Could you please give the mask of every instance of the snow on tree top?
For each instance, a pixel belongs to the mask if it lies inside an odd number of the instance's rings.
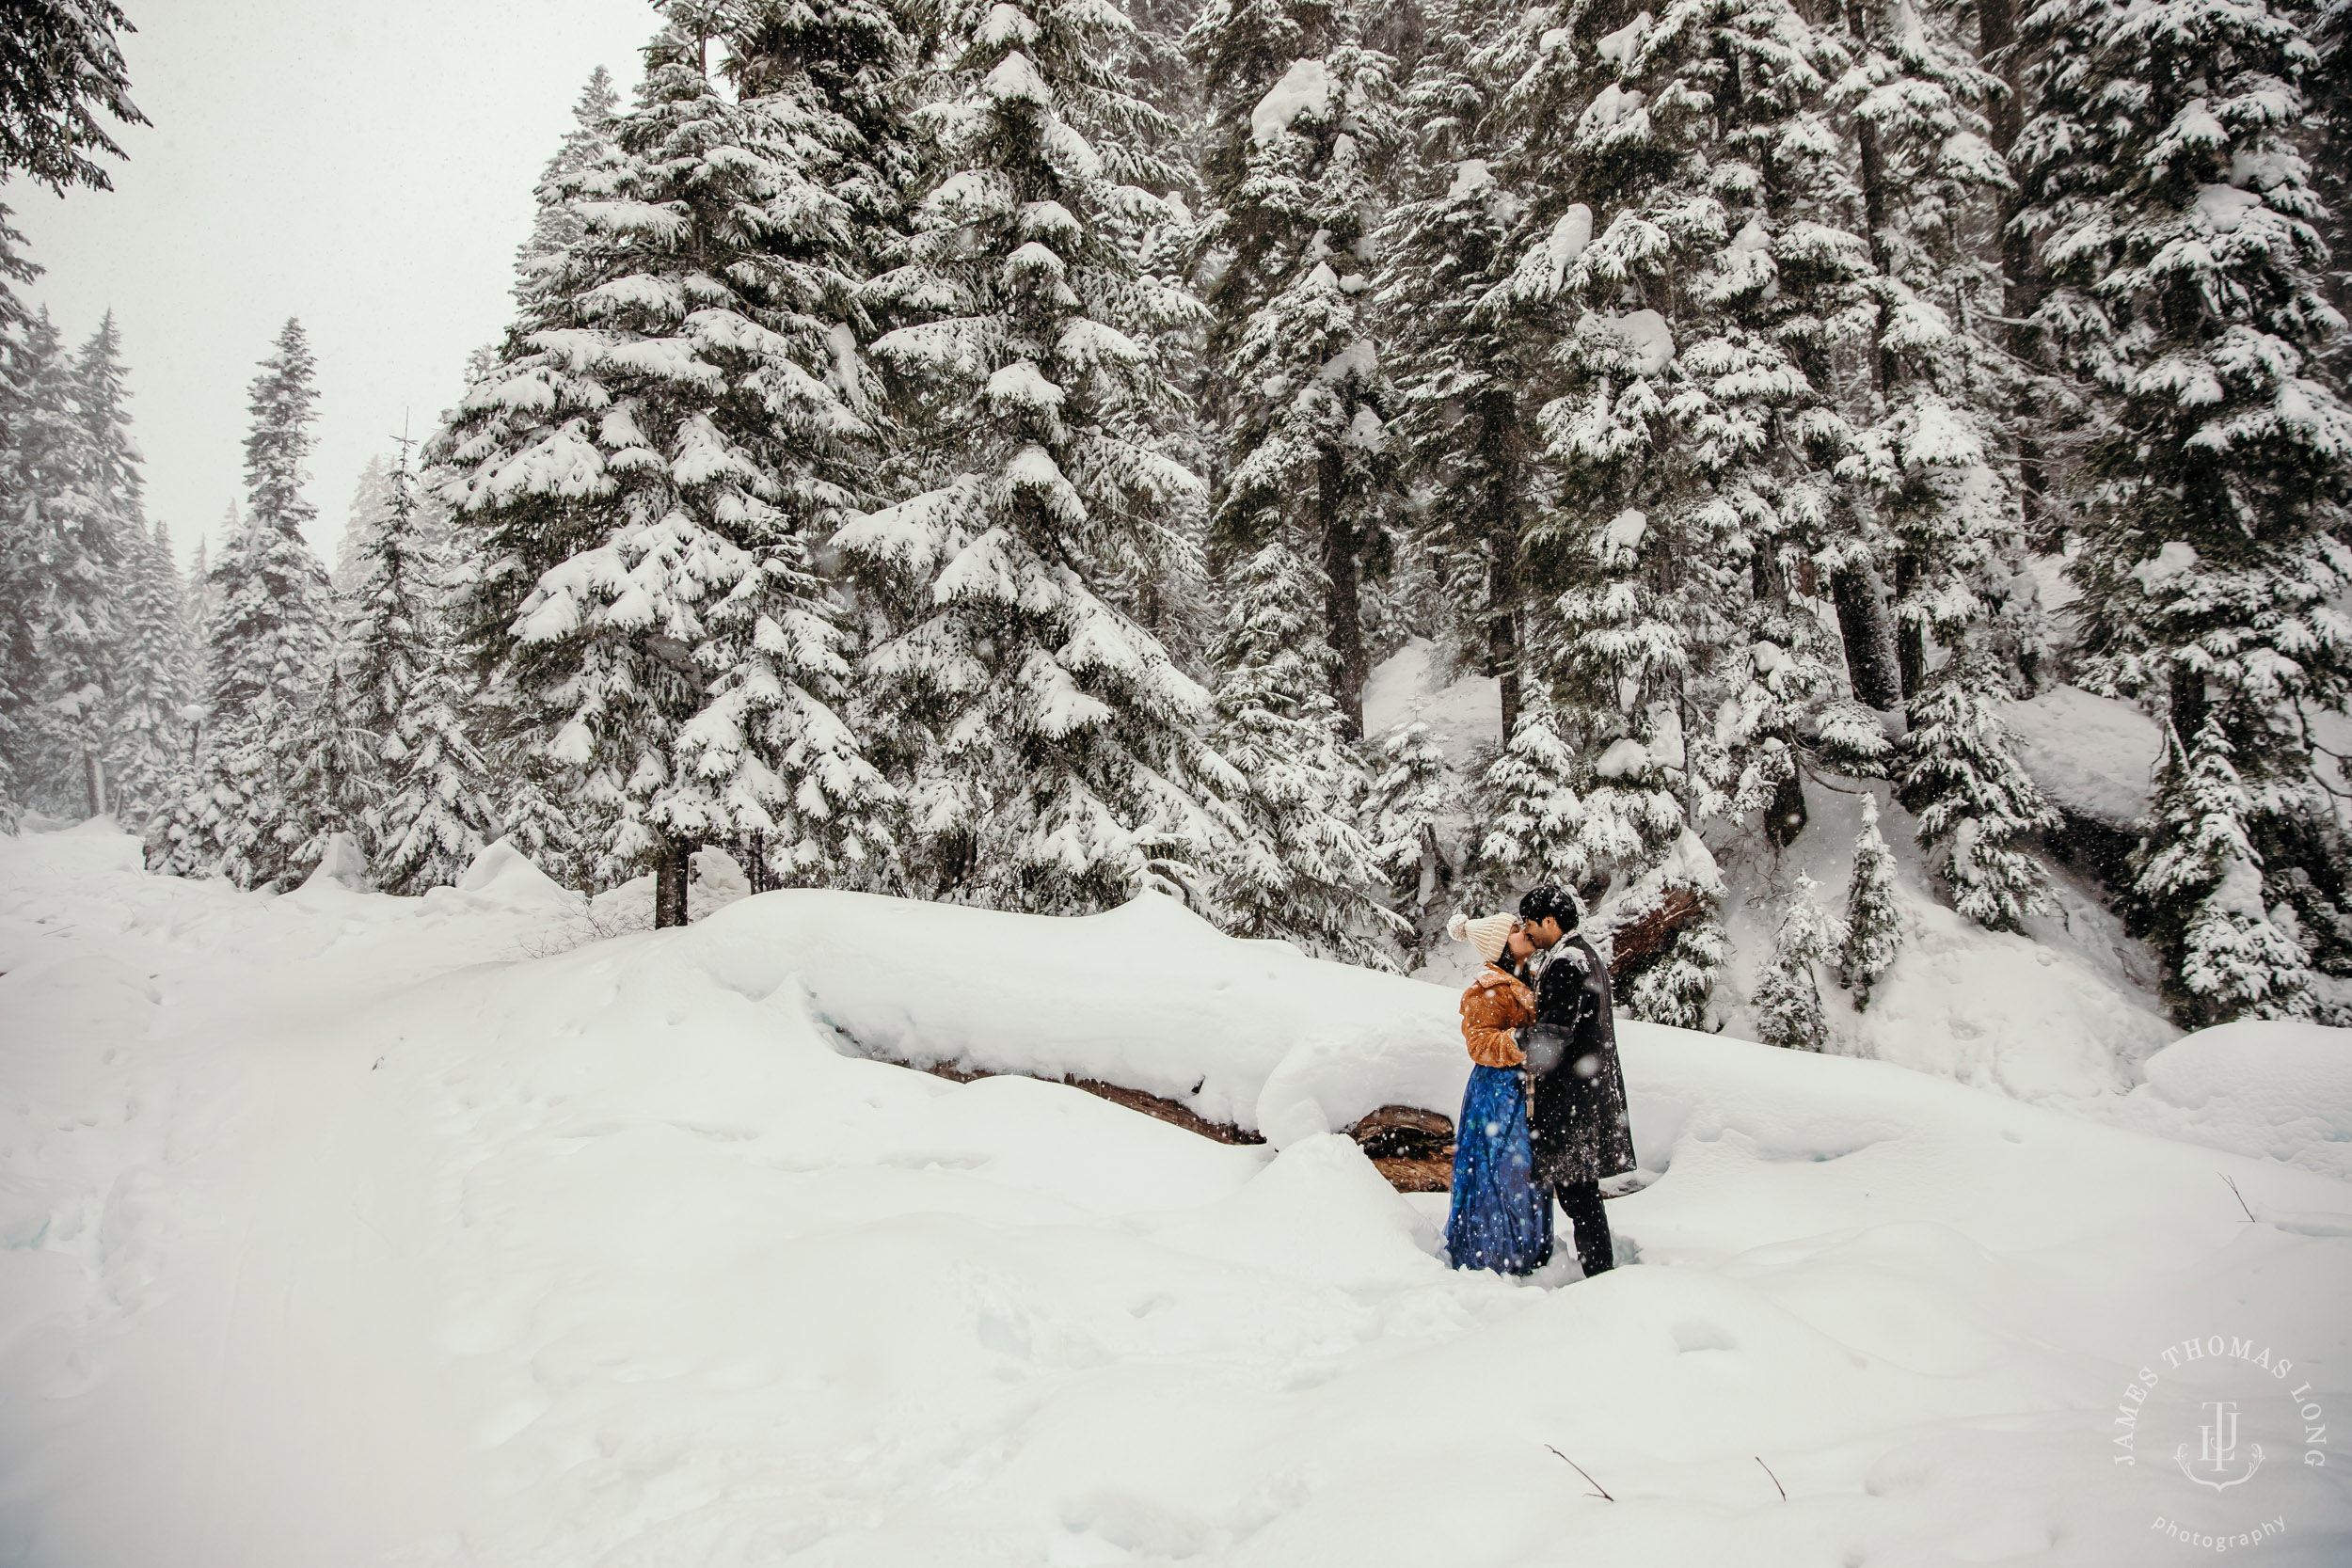
[[[1597,49],[1601,60],[1615,67],[1621,72],[1630,71],[1646,34],[1654,24],[1652,13],[1645,8],[1625,25],[1602,37],[1597,42]]]
[[[1327,66],[1321,58],[1297,59],[1253,108],[1250,120],[1253,144],[1266,147],[1289,130],[1295,119],[1304,112],[1320,120],[1328,116],[1332,83]]]

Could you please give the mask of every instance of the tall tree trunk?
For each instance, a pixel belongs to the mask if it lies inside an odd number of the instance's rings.
[[[2037,352],[2037,332],[2026,321],[2040,306],[2042,291],[2034,261],[2031,240],[2016,226],[2025,198],[2014,186],[2000,197],[1998,208],[2005,349],[2020,363],[2030,364]],[[2023,69],[2016,30],[2017,0],[1979,0],[1979,62],[2002,79],[2007,88],[1989,104],[1989,141],[2005,160],[2010,153],[2024,126]],[[2032,433],[2036,399],[2026,388],[2014,409],[2022,516],[2025,532],[2037,548],[2052,552],[2061,547],[2058,520],[2047,501],[2048,483],[2041,446]]]
[[[1319,454],[1317,508],[1327,587],[1326,618],[1327,640],[1335,657],[1332,672],[1333,691],[1348,739],[1361,739],[1363,733],[1363,690],[1369,669],[1360,623],[1359,562],[1360,542],[1345,503],[1343,456],[1337,447],[1325,447]]]
[[[1888,238],[1887,186],[1884,160],[1875,123],[1857,115],[1854,123],[1866,232],[1873,262],[1882,277],[1892,277],[1893,265]],[[1874,354],[1873,370],[1876,388],[1883,403],[1889,395],[1898,372],[1893,354],[1881,343]],[[1863,0],[1845,0],[1846,23],[1859,43],[1867,47],[1877,30],[1869,25]]]
[[[87,794],[89,816],[96,817],[103,815],[107,805],[103,764],[95,749],[86,749],[84,755]]]
[[[1925,627],[1917,622],[1897,619],[1894,630],[1901,692],[1907,696],[1915,696],[1924,685],[1927,675],[1927,652]],[[1920,572],[1917,557],[1908,552],[1898,554],[1896,564],[1896,595],[1899,603],[1917,588]]]
[[[656,865],[655,928],[682,927],[688,923],[688,890],[692,845],[680,840],[665,839],[664,847]]]
[[[2181,665],[2174,665],[2169,680],[2170,723],[2185,751],[2192,749],[2209,710],[2205,675]]]
[[[1854,698],[1877,710],[1892,710],[1901,706],[1906,687],[1899,668],[1894,629],[1878,576],[1865,567],[1849,567],[1833,575],[1831,584]]]

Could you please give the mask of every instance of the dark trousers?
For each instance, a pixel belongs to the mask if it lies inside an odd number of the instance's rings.
[[[1564,1212],[1573,1227],[1575,1245],[1583,1273],[1588,1278],[1613,1267],[1613,1239],[1597,1180],[1559,1184],[1554,1190]]]

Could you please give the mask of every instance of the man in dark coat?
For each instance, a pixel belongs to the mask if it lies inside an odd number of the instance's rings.
[[[1537,984],[1535,1023],[1521,1033],[1533,1091],[1530,1123],[1536,1180],[1554,1191],[1570,1221],[1582,1271],[1588,1277],[1613,1266],[1613,1243],[1597,1183],[1635,1168],[1627,1101],[1614,1036],[1609,971],[1594,945],[1577,930],[1582,911],[1572,891],[1544,885],[1532,890],[1520,900],[1519,913],[1528,936],[1549,954]]]

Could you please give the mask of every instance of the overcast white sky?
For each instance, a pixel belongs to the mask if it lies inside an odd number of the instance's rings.
[[[5,194],[46,274],[27,293],[77,345],[111,306],[123,333],[151,515],[168,521],[183,560],[240,495],[246,385],[287,316],[304,321],[320,364],[321,412],[309,491],[321,515],[311,541],[331,563],[359,469],[408,424],[420,436],[456,396],[465,357],[507,325],[513,253],[531,225],[533,186],[592,69],[606,65],[627,102],[657,18],[649,0],[410,0],[393,7],[344,0],[123,0],[138,33],[125,40],[135,99],[155,125],[118,135],[130,158],[114,168],[114,193],[76,192],[61,201],[15,181]]]

